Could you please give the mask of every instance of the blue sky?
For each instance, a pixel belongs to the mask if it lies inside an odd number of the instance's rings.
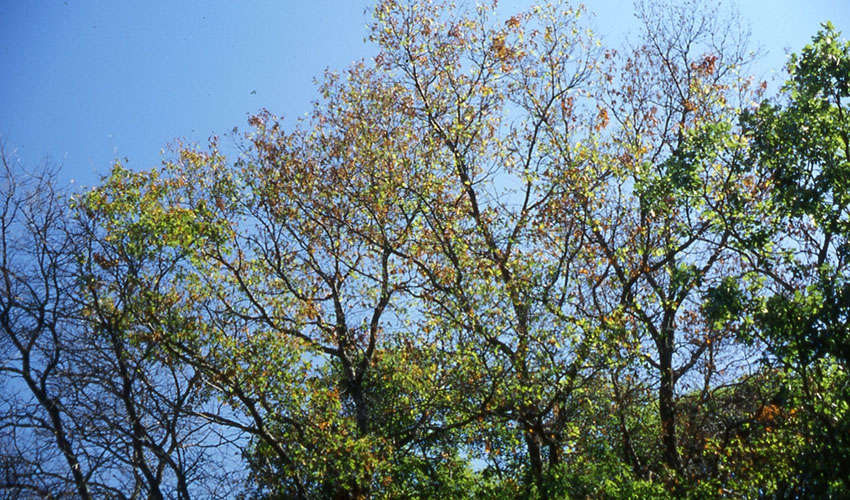
[[[97,182],[97,175],[107,172],[114,158],[127,158],[130,168],[147,168],[160,164],[160,151],[176,138],[203,142],[212,134],[225,134],[235,126],[243,129],[248,115],[262,108],[293,118],[306,113],[316,95],[313,79],[321,76],[326,68],[338,70],[374,53],[374,48],[364,43],[370,2],[362,0],[216,0],[131,2],[127,0],[0,0],[0,56],[3,62],[3,76],[0,80],[0,135],[27,165],[35,165],[46,156],[63,166],[63,177],[86,185]],[[769,52],[756,69],[767,79],[784,64],[786,48],[799,51],[827,18],[850,37],[850,0],[740,0],[739,5],[743,18],[751,23],[754,41]],[[633,26],[631,0],[591,0],[585,3],[598,14],[594,20],[599,32],[615,43]],[[506,11],[530,4],[523,0],[501,1]]]

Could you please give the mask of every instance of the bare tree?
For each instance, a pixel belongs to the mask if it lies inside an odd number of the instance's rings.
[[[57,188],[56,169],[46,163],[33,173],[24,172],[11,152],[3,148],[0,185],[0,350],[3,359],[0,369],[0,495],[9,498],[167,498],[218,497],[231,494],[239,482],[225,481],[221,463],[228,449],[209,421],[194,414],[208,403],[197,373],[176,363],[170,363],[148,343],[133,337],[146,328],[133,300],[132,269],[112,274],[104,263],[111,250],[68,194]]]

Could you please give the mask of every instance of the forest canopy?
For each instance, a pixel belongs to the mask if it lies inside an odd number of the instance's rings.
[[[641,29],[629,47],[607,46],[589,28],[585,8],[554,1],[502,18],[493,5],[386,0],[376,2],[368,39],[378,48],[375,58],[325,76],[309,117],[290,123],[266,110],[251,117],[232,154],[215,137],[206,145],[178,144],[161,167],[134,171],[117,162],[97,186],[73,193],[58,183],[55,168],[24,168],[4,143],[0,182],[0,498],[291,498],[300,499],[435,498],[451,499],[846,498],[850,495],[850,280],[850,43],[829,22],[789,59],[785,83],[775,95],[747,72],[755,56],[746,30],[734,12],[705,1],[636,3]]]

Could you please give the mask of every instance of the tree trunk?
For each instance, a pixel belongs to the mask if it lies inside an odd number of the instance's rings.
[[[677,446],[676,429],[676,419],[674,403],[674,371],[672,365],[674,333],[666,329],[657,343],[659,348],[660,375],[659,398],[659,414],[660,414],[664,462],[671,469],[679,471],[681,467]]]
[[[538,492],[542,491],[543,483],[543,462],[541,452],[540,439],[535,433],[534,427],[527,423],[524,426],[525,433],[524,434],[530,462],[531,470],[531,479],[537,488]]]

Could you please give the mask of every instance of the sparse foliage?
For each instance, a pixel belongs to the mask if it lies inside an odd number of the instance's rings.
[[[848,265],[850,44],[829,24],[789,64],[790,80],[774,100],[746,74],[752,54],[737,16],[705,1],[637,3],[641,34],[631,47],[607,47],[587,28],[585,9],[554,1],[505,18],[494,5],[386,0],[376,3],[369,37],[378,47],[376,58],[324,76],[312,114],[292,125],[264,110],[251,118],[236,155],[225,155],[216,137],[204,148],[179,143],[161,168],[135,172],[116,164],[99,185],[71,197],[57,190],[49,170],[28,176],[4,150],[0,309],[3,399],[0,403],[0,489],[8,498],[175,498],[237,496],[245,498],[841,498],[849,494]]]

